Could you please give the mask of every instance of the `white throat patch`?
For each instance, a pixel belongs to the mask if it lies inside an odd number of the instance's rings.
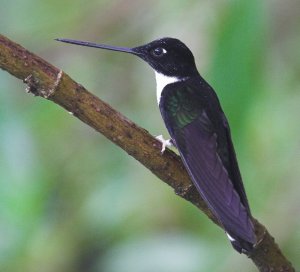
[[[157,100],[158,104],[159,104],[161,96],[162,91],[166,85],[180,81],[182,80],[180,78],[174,77],[166,76],[162,74],[155,71],[156,81],[156,88]]]

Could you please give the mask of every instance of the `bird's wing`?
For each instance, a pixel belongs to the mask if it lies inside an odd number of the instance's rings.
[[[230,235],[244,240],[253,243],[255,242],[253,227],[250,217],[250,212],[247,205],[243,205],[243,202],[247,203],[241,179],[233,182],[232,179],[236,176],[228,173],[232,159],[235,160],[235,154],[229,154],[234,152],[231,140],[228,136],[229,131],[222,121],[222,118],[213,119],[213,124],[206,111],[205,107],[201,107],[201,101],[195,101],[195,96],[187,97],[189,92],[193,92],[193,89],[187,89],[184,95],[181,89],[172,99],[167,99],[164,106],[166,108],[163,114],[164,119],[170,124],[168,129],[179,151],[184,164],[194,184],[201,195],[216,216]],[[218,137],[223,137],[221,143]],[[233,166],[237,167],[236,160]]]

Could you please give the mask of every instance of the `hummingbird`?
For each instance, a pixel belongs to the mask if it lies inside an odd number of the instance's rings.
[[[178,39],[166,37],[151,42],[141,46],[130,48],[113,46],[69,39],[55,39],[61,42],[128,53],[139,57],[151,66],[155,72],[156,82],[156,95],[159,108],[166,127],[171,137],[171,140],[164,140],[162,136],[157,137],[162,141],[162,151],[172,143],[178,150],[183,163],[195,187],[223,228],[234,249],[241,253],[249,254],[256,244],[256,239],[252,217],[239,168],[232,140],[228,121],[222,109],[218,98],[214,90],[202,77],[197,70],[194,57],[190,49]]]

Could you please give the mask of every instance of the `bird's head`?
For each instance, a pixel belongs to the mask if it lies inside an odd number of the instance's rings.
[[[107,45],[75,40],[67,39],[55,39],[58,41],[73,44],[104,49],[128,53],[135,55],[139,57],[148,63],[156,72],[164,75],[170,77],[183,78],[195,75],[197,71],[193,55],[187,46],[179,40],[174,38],[161,38],[141,46],[131,48],[111,46]]]

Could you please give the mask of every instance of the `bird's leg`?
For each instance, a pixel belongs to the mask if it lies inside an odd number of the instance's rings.
[[[161,152],[161,153],[165,153],[164,152],[166,148],[166,147],[170,147],[174,145],[172,139],[169,139],[165,140],[163,136],[164,135],[159,135],[155,137],[156,139],[162,143]]]

